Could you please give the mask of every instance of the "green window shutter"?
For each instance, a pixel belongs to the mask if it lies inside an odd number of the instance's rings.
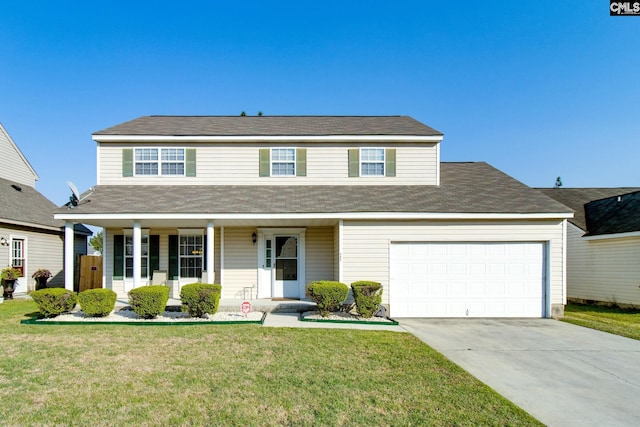
[[[129,177],[133,176],[133,149],[122,149],[122,177]]]
[[[203,237],[203,266],[202,271],[206,271],[207,267],[206,264],[208,247],[207,242],[207,237],[206,233]]]
[[[385,154],[385,176],[390,177],[396,177],[396,149],[386,149]]]
[[[178,235],[168,235],[169,241],[169,258],[168,275],[170,280],[174,280],[178,279],[179,273],[179,259],[178,252],[179,248],[178,243]]]
[[[259,149],[259,177],[266,177],[270,176],[270,149]]]
[[[307,171],[306,168],[307,163],[306,160],[306,149],[304,148],[300,148],[296,149],[296,176],[302,176],[302,177],[306,176]]]
[[[149,235],[149,268],[151,275],[155,270],[159,270],[159,235]]]
[[[124,235],[113,235],[113,280],[122,280],[124,276]]]
[[[348,149],[348,177],[358,177],[359,175],[360,164],[359,157],[359,149]]]
[[[185,149],[185,173],[187,177],[196,177],[196,149]]]

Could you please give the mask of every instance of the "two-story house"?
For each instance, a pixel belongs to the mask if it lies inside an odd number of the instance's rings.
[[[93,133],[97,146],[97,183],[91,195],[72,208],[61,208],[55,215],[71,228],[76,221],[104,227],[104,286],[124,296],[130,289],[150,283],[155,271],[165,271],[175,298],[183,285],[197,281],[222,284],[222,298],[305,298],[306,283],[317,280],[337,280],[348,284],[357,280],[376,280],[384,285],[383,303],[388,305],[392,316],[466,317],[546,317],[562,313],[565,302],[565,259],[566,221],[573,213],[566,207],[484,163],[440,163],[442,133],[407,116],[370,117],[298,116],[225,117],[215,116],[147,116]],[[67,282],[73,279],[73,270],[66,270]]]

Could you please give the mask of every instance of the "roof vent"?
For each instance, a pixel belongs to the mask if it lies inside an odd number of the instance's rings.
[[[13,188],[17,191],[21,192],[22,190],[23,189],[19,186],[15,184],[11,184],[12,189]]]
[[[622,196],[618,196],[617,199],[617,201],[618,203],[622,201]]]

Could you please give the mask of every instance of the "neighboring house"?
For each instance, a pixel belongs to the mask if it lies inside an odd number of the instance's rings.
[[[570,221],[568,232],[567,277],[567,295],[569,299],[581,302],[593,301],[640,306],[640,188],[625,187],[627,188],[553,188],[539,189],[545,194],[575,210],[575,216]]]
[[[0,123],[0,156],[3,160],[0,170],[0,269],[10,265],[21,270],[24,275],[17,282],[16,292],[26,292],[34,288],[34,280],[30,276],[40,268],[49,269],[53,275],[49,282],[49,286],[64,286],[63,263],[63,253],[64,221],[53,219],[53,213],[58,207],[35,189],[35,182],[40,178],[1,124]],[[81,224],[75,224],[74,229],[73,249],[75,254],[86,254],[86,239],[92,232]]]
[[[294,116],[222,117],[146,116],[93,133],[97,146],[97,185],[91,195],[71,209],[60,208],[54,217],[66,221],[68,230],[78,221],[104,228],[104,286],[124,296],[130,289],[149,284],[155,271],[166,271],[173,298],[178,296],[182,285],[198,281],[222,284],[222,298],[305,298],[306,283],[318,280],[337,280],[347,284],[359,280],[376,280],[384,285],[383,303],[389,306],[391,316],[467,317],[545,317],[562,314],[565,301],[564,259],[566,219],[572,216],[571,210],[484,163],[440,163],[440,146],[443,134],[407,116],[368,117]],[[72,271],[68,271],[67,282],[72,282]]]

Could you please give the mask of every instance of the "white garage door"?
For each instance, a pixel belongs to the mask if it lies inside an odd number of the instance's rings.
[[[545,317],[544,296],[545,284],[543,243],[475,243],[466,242],[462,243],[392,243],[390,251],[390,316],[395,317]]]

